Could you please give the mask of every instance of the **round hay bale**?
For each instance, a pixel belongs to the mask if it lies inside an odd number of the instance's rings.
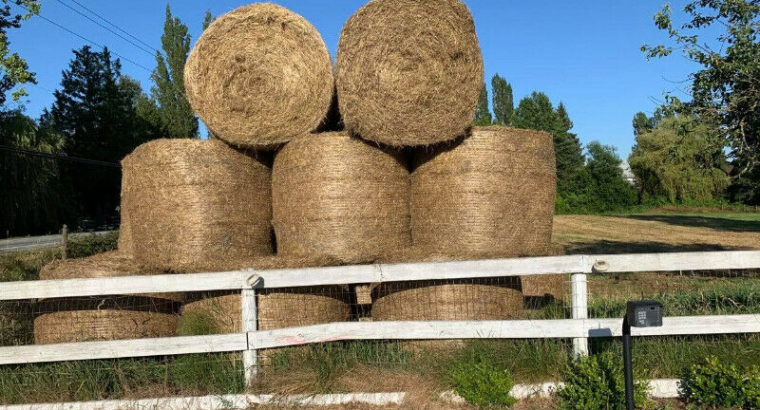
[[[228,269],[239,260],[272,253],[270,168],[252,156],[235,150],[218,140],[160,139],[141,145],[123,160],[124,189],[132,235],[140,240],[133,241],[134,258],[149,268],[167,271],[187,272]]]
[[[317,286],[309,287],[257,290],[257,302],[258,330],[264,330],[346,321],[350,318],[349,292],[343,286]],[[219,291],[197,293],[186,295],[187,302],[182,309],[182,317],[180,323],[180,334],[210,334],[242,332],[241,315],[242,305],[239,292]],[[275,256],[251,260],[246,266],[258,269],[272,269],[314,266],[326,266],[334,264],[332,260],[320,258],[286,258]],[[266,363],[277,349],[266,349],[260,352],[262,363]]]
[[[275,157],[272,176],[273,222],[279,254],[285,256],[331,257],[343,263],[357,263],[372,262],[384,254],[409,245],[409,174],[399,154],[379,148],[341,132],[332,132],[299,137],[287,144]]]
[[[483,84],[483,68],[482,57],[472,17],[467,7],[458,0],[373,0],[364,6],[349,19],[341,33],[337,54],[336,82],[340,109],[347,130],[363,138],[395,146],[427,145],[460,137],[471,126],[476,106]]]
[[[184,73],[186,95],[192,107],[215,136],[233,145],[257,148],[269,148],[286,142],[294,136],[315,130],[322,122],[330,106],[334,85],[331,59],[325,43],[316,29],[302,17],[282,7],[268,3],[257,3],[238,8],[217,18],[203,33],[195,45],[187,60]]]
[[[36,316],[34,322],[34,331],[35,343],[40,344],[103,340],[110,340],[152,337],[172,336],[176,334],[179,304],[182,300],[181,294],[147,294],[76,298],[48,299],[39,302],[36,307]],[[107,252],[83,259],[57,260],[46,266],[40,271],[40,280],[58,279],[115,277],[146,274],[142,267],[136,263],[129,257],[117,252]]]
[[[391,321],[426,320],[501,320],[518,318],[523,310],[523,298],[521,292],[520,281],[518,277],[474,279],[405,282],[401,283],[384,283],[374,289],[373,294],[372,318],[376,320]],[[432,340],[430,341],[406,341],[401,344],[413,351],[457,348],[463,345],[463,340]]]
[[[483,258],[546,255],[551,242],[552,222],[555,199],[555,163],[552,137],[548,133],[503,127],[474,127],[471,136],[453,144],[442,144],[419,154],[416,160],[416,169],[412,172],[411,207],[412,218],[411,227],[414,245],[436,253],[458,257]]]

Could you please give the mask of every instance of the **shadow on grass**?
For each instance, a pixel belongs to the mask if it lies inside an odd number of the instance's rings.
[[[651,253],[684,252],[711,251],[731,250],[736,248],[725,247],[717,244],[672,244],[657,242],[633,242],[611,241],[602,240],[591,242],[572,242],[566,245],[566,254],[613,254],[636,253]]]
[[[682,226],[689,227],[711,228],[712,229],[729,231],[734,232],[760,232],[760,221],[742,220],[714,217],[708,217],[689,215],[630,215],[625,217],[627,218],[648,221],[653,221]]]

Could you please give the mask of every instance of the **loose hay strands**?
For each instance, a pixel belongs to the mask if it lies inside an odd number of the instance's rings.
[[[336,81],[340,108],[347,130],[363,138],[395,146],[427,145],[460,137],[470,127],[483,82],[483,68],[482,57],[472,17],[467,7],[458,0],[373,0],[364,6],[349,19],[342,30],[337,55]]]
[[[279,254],[287,256],[328,257],[343,263],[358,263],[373,262],[383,255],[409,245],[409,174],[398,153],[378,148],[344,133],[333,132],[302,136],[290,142],[275,157],[272,176],[273,202],[273,221]]]
[[[131,224],[128,219],[131,211],[127,210],[131,204],[129,196],[125,195],[124,182],[122,177],[120,208],[120,221],[118,242],[117,246],[120,253],[124,255],[133,255],[134,253],[133,241],[131,229]]]
[[[270,218],[271,204],[270,169],[252,156],[236,151],[217,140],[163,139],[143,144],[123,160],[125,202],[131,205],[124,209],[131,226],[135,259],[152,269],[186,272],[232,269],[237,261],[272,253]]]
[[[412,212],[412,236],[414,245],[440,254],[473,257],[511,257],[545,255],[550,245],[555,191],[555,167],[552,137],[548,133],[501,127],[475,127],[471,136],[457,143],[438,146],[423,153],[417,158],[417,165],[412,174],[411,208]]]
[[[182,296],[177,294],[153,294],[149,295],[129,295],[71,299],[50,299],[39,302],[36,309],[39,314],[34,321],[34,329],[35,343],[40,344],[101,340],[130,339],[134,338],[172,336],[176,333],[178,316],[176,315]],[[147,274],[143,267],[136,263],[129,257],[117,252],[109,252],[86,258],[54,261],[40,270],[40,280],[59,279],[115,277],[120,276]]]
[[[257,148],[272,148],[298,135],[315,130],[324,119],[330,105],[334,85],[330,55],[324,42],[317,30],[302,17],[282,7],[268,3],[257,3],[241,7],[217,18],[204,32],[189,55],[184,72],[186,95],[191,105],[215,136],[233,145]]]

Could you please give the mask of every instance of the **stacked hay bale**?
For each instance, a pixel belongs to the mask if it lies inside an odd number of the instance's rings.
[[[275,157],[272,176],[273,196],[273,224],[277,240],[278,253],[287,257],[328,257],[343,263],[363,263],[375,261],[383,255],[408,246],[411,240],[409,230],[409,175],[401,157],[397,153],[374,146],[341,132],[331,132],[298,137],[286,145]]]
[[[349,295],[346,288],[341,286],[314,286],[296,288],[268,289],[257,292],[257,327],[260,331],[288,327],[305,326],[326,323],[347,321],[350,315]],[[183,307],[180,325],[180,334],[192,335],[242,332],[242,304],[240,292],[217,291],[192,294],[187,295],[186,303]],[[247,262],[246,266],[258,269],[279,269],[299,267],[328,266],[337,262],[327,258],[290,258],[273,256],[256,258]],[[278,349],[268,349],[259,353],[265,362]]]
[[[135,259],[149,268],[166,271],[193,272],[234,268],[239,261],[272,253],[271,230],[270,168],[252,155],[234,150],[218,140],[160,139],[142,145],[122,161],[124,202],[130,205],[123,211],[134,239],[132,245]]]
[[[176,334],[179,307],[182,299],[179,294],[150,294],[146,295],[129,295],[82,298],[50,299],[39,302],[36,309],[37,313],[34,323],[34,333],[35,343],[42,344],[84,341],[109,340],[172,336]],[[40,280],[62,279],[114,277],[146,274],[146,270],[129,257],[117,252],[109,252],[82,259],[57,260],[44,267],[40,272]]]
[[[394,146],[409,146],[426,145],[459,137],[471,126],[478,98],[483,85],[483,70],[482,57],[472,17],[467,7],[458,0],[373,0],[364,6],[349,19],[341,33],[337,54],[336,81],[339,105],[347,131],[366,139]]]
[[[302,17],[279,6],[268,3],[255,3],[234,10],[216,19],[204,32],[189,55],[184,72],[186,95],[192,107],[215,136],[235,146],[270,149],[288,141],[293,137],[318,129],[329,109],[334,87],[330,55],[322,38],[315,28]]]
[[[415,245],[433,252],[458,258],[485,258],[547,255],[550,251],[555,189],[555,163],[552,137],[548,133],[503,127],[474,127],[471,136],[455,143],[437,146],[421,153],[416,160],[416,167],[412,174],[412,237]],[[543,296],[548,292],[565,295],[558,287],[566,281],[562,278],[523,277],[523,293],[529,296]]]

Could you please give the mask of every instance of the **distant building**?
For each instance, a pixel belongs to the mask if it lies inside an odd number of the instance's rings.
[[[632,171],[630,166],[628,162],[627,161],[623,161],[620,165],[621,170],[622,168],[624,179],[630,184],[634,186],[636,182],[636,178]]]

